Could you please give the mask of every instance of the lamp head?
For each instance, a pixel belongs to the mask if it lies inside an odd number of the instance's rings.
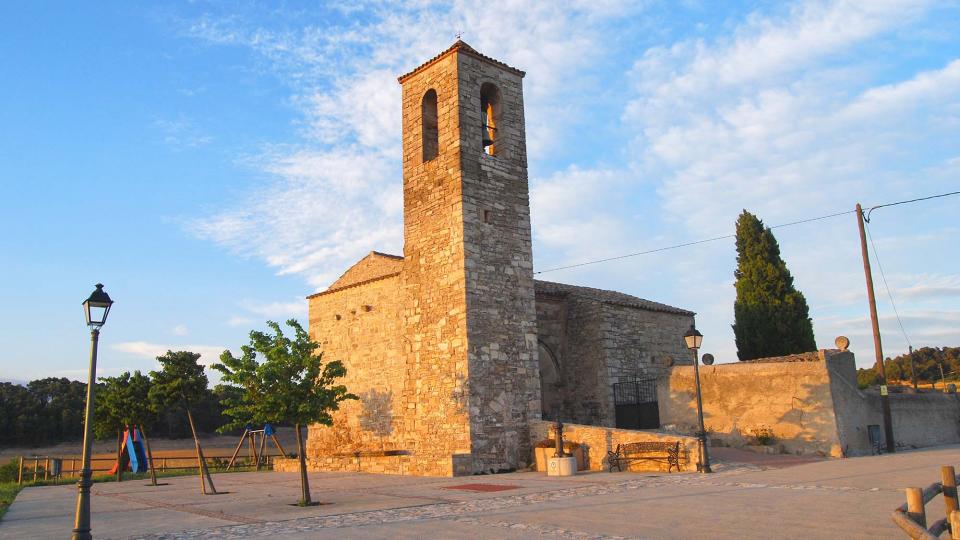
[[[699,349],[702,343],[703,335],[696,329],[694,325],[691,325],[690,329],[684,334],[684,338],[686,345],[688,349]]]
[[[103,285],[98,283],[95,290],[83,303],[87,324],[92,329],[98,329],[104,325],[113,302],[108,295],[103,289]]]

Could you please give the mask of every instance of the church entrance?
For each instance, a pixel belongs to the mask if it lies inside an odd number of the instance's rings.
[[[656,378],[648,378],[617,383],[613,385],[616,427],[627,429],[658,429],[660,425],[659,412],[656,390]]]

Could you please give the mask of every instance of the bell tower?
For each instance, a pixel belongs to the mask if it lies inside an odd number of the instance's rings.
[[[403,431],[406,445],[425,466],[424,474],[465,474],[522,467],[530,460],[528,421],[540,418],[540,404],[529,201],[522,87],[523,72],[483,55],[459,39],[452,47],[399,79],[402,86],[404,229],[404,259],[402,272],[405,375]]]

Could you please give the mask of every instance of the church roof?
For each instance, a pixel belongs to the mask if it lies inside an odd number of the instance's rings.
[[[687,310],[648,300],[620,292],[589,287],[571,285],[539,280],[535,280],[535,291],[541,294],[561,296],[573,295],[586,298],[608,304],[624,306],[647,310],[693,316],[695,313]]]
[[[525,76],[525,72],[513,67],[493,58],[480,53],[459,38],[452,46],[409,72],[398,77],[398,81],[402,84],[407,78],[421,71],[434,63],[450,54],[458,52],[489,62],[514,73],[521,77]]]
[[[372,281],[399,274],[403,263],[403,257],[374,251],[361,259],[346,271],[325,291],[308,296],[309,298],[342,289],[363,284]]]
[[[685,315],[694,315],[694,312],[641,298],[620,292],[539,280],[535,280],[535,293],[558,296],[574,295],[608,304],[624,306],[647,310]],[[375,251],[371,251],[368,255],[361,259],[340,276],[327,290],[308,296],[309,298],[334,292],[343,289],[363,285],[370,282],[398,275],[403,267],[403,257]]]

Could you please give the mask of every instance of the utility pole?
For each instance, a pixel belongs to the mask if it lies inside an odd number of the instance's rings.
[[[912,345],[908,345],[909,354],[912,386],[913,386],[915,393],[918,389],[918,385],[916,375],[915,365],[915,361],[913,355],[913,349]]]
[[[873,331],[877,373],[881,384],[880,389],[880,395],[883,418],[887,453],[895,453],[895,446],[888,392],[886,381],[882,349],[872,276],[867,247],[862,206],[857,202],[856,209],[857,220],[860,237],[863,262]]]

